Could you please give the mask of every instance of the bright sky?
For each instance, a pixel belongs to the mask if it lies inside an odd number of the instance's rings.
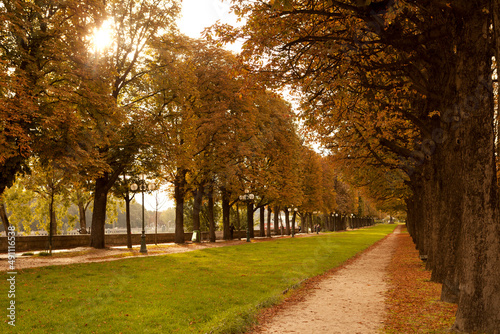
[[[226,1],[216,0],[182,0],[182,7],[181,18],[178,22],[178,26],[182,33],[194,38],[199,38],[203,29],[214,24],[218,20],[225,23],[236,24],[236,17],[229,13],[230,9],[230,5],[227,0]]]
[[[178,22],[178,26],[181,32],[186,35],[193,38],[200,38],[202,33],[205,28],[211,26],[219,20],[222,23],[227,23],[233,25],[238,25],[237,18],[234,14],[230,13],[230,4],[228,0],[182,0],[182,8],[181,17]],[[235,45],[234,47],[226,47],[233,51],[239,51],[239,46]]]

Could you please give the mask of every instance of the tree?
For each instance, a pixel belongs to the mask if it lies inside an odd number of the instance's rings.
[[[79,232],[81,234],[86,234],[88,233],[87,229],[87,225],[86,214],[89,207],[92,202],[92,195],[90,191],[86,187],[82,187],[82,185],[79,181],[74,183],[73,191],[71,195],[72,197],[72,201],[77,204],[79,215],[79,221],[80,225]]]
[[[456,296],[459,306],[455,328],[464,331],[495,331],[499,326],[500,297],[495,293],[499,278],[492,273],[500,267],[500,247],[496,201],[496,177],[494,161],[493,95],[491,58],[494,52],[489,46],[494,29],[489,30],[496,1],[438,3],[434,2],[413,3],[387,0],[356,5],[349,1],[275,1],[273,5],[263,2],[242,1],[235,1],[235,11],[246,17],[246,25],[235,33],[220,28],[229,38],[244,37],[249,40],[245,43],[247,58],[254,61],[266,56],[265,70],[275,82],[292,83],[299,86],[311,107],[307,114],[319,123],[333,119],[340,121],[329,132],[344,131],[354,137],[362,138],[358,146],[363,145],[382,165],[391,166],[393,158],[403,161],[398,165],[406,174],[413,194],[412,217],[417,218],[416,213],[423,223],[415,226],[419,230],[435,279],[443,282],[443,299]],[[355,115],[361,115],[377,122],[357,122]],[[388,154],[389,163],[379,155],[379,149]],[[475,260],[484,257],[486,262]],[[362,98],[359,105],[356,97]]]
[[[149,146],[148,137],[155,128],[151,119],[148,118],[148,100],[157,92],[151,92],[144,85],[145,80],[157,74],[162,69],[155,67],[151,68],[151,60],[148,55],[148,50],[155,38],[164,33],[170,33],[173,26],[173,22],[179,10],[176,1],[142,1],[129,0],[107,2],[106,11],[109,19],[114,20],[112,33],[115,37],[113,43],[101,57],[106,64],[109,75],[106,81],[109,85],[108,93],[113,98],[114,106],[123,117],[119,124],[100,124],[104,127],[111,126],[115,131],[115,136],[109,137],[106,145],[101,145],[99,151],[106,161],[108,168],[101,172],[95,181],[94,206],[92,221],[91,246],[97,248],[105,247],[104,234],[104,226],[108,192],[126,167],[130,164],[138,154]]]
[[[195,199],[193,216],[195,229],[199,226],[199,216],[203,195],[207,189],[219,188],[222,192],[224,232],[227,239],[229,230],[229,210],[232,203],[237,197],[234,193],[243,192],[246,174],[251,163],[248,157],[255,152],[260,152],[255,140],[256,124],[255,91],[262,91],[250,81],[241,65],[231,53],[203,42],[184,38],[180,39],[163,38],[157,46],[158,54],[158,66],[164,66],[165,70],[162,76],[155,77],[154,84],[163,93],[155,95],[155,106],[153,110],[161,127],[162,139],[157,141],[161,148],[167,178],[174,183],[176,206],[178,211],[176,227],[176,242],[184,242],[182,209],[185,198],[191,191]]]
[[[35,227],[49,232],[49,243],[48,248],[51,253],[52,247],[52,237],[58,234],[58,230],[62,229],[64,224],[63,219],[67,218],[67,228],[71,228],[75,225],[76,217],[68,213],[71,203],[67,191],[66,183],[68,179],[64,172],[52,165],[46,166],[41,165],[39,161],[32,159],[29,162],[31,173],[22,177],[19,177],[13,187],[6,192],[6,200],[8,207],[13,213],[11,216],[11,222],[20,229],[22,224],[25,232],[29,234],[32,228],[33,223],[37,223]]]
[[[135,196],[135,193],[131,192],[131,185],[135,183],[138,184],[142,181],[137,178],[133,179],[129,178],[127,181],[127,173],[123,173],[123,178],[118,178],[114,185],[112,189],[113,194],[117,197],[123,199],[125,203],[125,207],[127,238],[127,248],[132,248],[131,226],[130,215],[130,204],[133,200]]]
[[[98,165],[99,156],[92,150],[93,144],[106,135],[95,127],[97,119],[107,121],[114,118],[103,109],[98,113],[86,107],[84,103],[102,106],[106,103],[106,98],[93,99],[88,92],[99,83],[88,79],[89,66],[85,61],[87,53],[85,35],[101,21],[102,2],[88,0],[85,4],[78,1],[55,2],[51,1],[2,1],[0,8],[3,36],[0,53],[0,73],[1,79],[0,96],[2,100],[1,115],[2,121],[0,136],[0,167],[2,171],[0,179],[0,193],[14,182],[16,173],[25,171],[27,157],[38,154],[42,161],[51,161],[58,158],[58,168],[76,170],[78,165]]]

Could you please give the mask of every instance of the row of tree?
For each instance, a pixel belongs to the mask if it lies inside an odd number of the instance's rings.
[[[54,235],[66,231],[78,229],[81,233],[87,233],[91,226],[87,212],[93,208],[91,189],[77,189],[70,178],[64,177],[62,173],[56,174],[45,166],[36,163],[33,158],[29,163],[30,173],[18,176],[15,183],[4,194],[5,207],[4,230],[10,224],[16,226],[16,230],[29,235],[33,231],[47,231]],[[315,201],[321,201],[321,196],[329,200],[329,196],[334,196],[334,211],[313,211],[325,206],[319,202],[308,210],[294,209],[294,223],[296,214],[301,215],[302,227],[306,230],[319,223],[324,229],[335,230],[345,229],[346,223],[335,223],[335,217],[342,217],[341,213],[355,212],[357,217],[378,215],[372,204],[365,200],[345,183],[335,178],[333,181],[334,193],[317,185],[307,185],[315,193],[324,192],[322,196],[316,195]],[[137,191],[131,195],[130,183],[124,188],[123,179],[119,179],[108,197],[106,220],[106,229],[113,227],[128,228],[129,234],[132,226],[140,227],[141,218],[140,211],[142,206],[132,199]],[[183,207],[184,230],[191,231],[198,229],[205,231],[211,231],[209,212],[213,210],[216,230],[222,228],[222,210],[219,190],[215,195],[215,201],[209,209],[210,201],[206,198],[199,199],[198,204],[192,191],[185,195],[186,202]],[[283,225],[285,229],[284,233],[289,235],[291,226],[288,218],[292,208],[281,207],[257,197],[258,205],[252,208],[252,213],[260,209],[262,213],[267,210],[269,214],[263,214],[260,219],[261,231],[260,236],[264,236],[265,217],[271,220],[271,212],[274,212],[274,231],[279,234]],[[153,191],[154,203],[149,205],[153,211],[146,210],[146,223],[150,225],[158,221],[161,227],[168,222],[168,228],[174,228],[175,216],[175,208],[163,211],[167,199],[157,191]],[[241,201],[233,197],[230,207],[229,223],[238,229],[247,227],[247,208],[241,206]],[[330,172],[315,175],[313,181],[319,184],[323,182],[325,187],[332,187],[331,181],[325,183],[323,178],[331,176]],[[125,194],[129,191],[128,206],[125,211]],[[281,221],[281,213],[285,213],[285,221]],[[53,226],[50,225],[50,216],[53,216]],[[140,184],[141,180],[131,180]],[[194,226],[197,220],[200,226]],[[327,164],[324,168],[332,168]],[[304,170],[300,175],[305,175]],[[251,224],[255,225],[252,218]]]
[[[322,157],[306,145],[298,134],[295,115],[289,104],[263,84],[237,57],[219,47],[177,34],[174,22],[180,8],[175,0],[77,1],[17,1],[0,1],[0,19],[3,35],[0,53],[0,146],[0,197],[22,173],[32,175],[22,180],[21,190],[28,188],[41,194],[48,206],[50,235],[57,233],[56,197],[69,192],[79,208],[81,230],[86,230],[85,212],[92,201],[91,247],[105,248],[105,227],[111,193],[124,200],[127,214],[133,194],[131,186],[134,182],[140,189],[148,183],[139,174],[147,174],[148,178],[173,183],[176,206],[176,243],[184,242],[184,202],[193,197],[193,229],[199,229],[201,203],[206,197],[211,240],[215,240],[214,202],[220,198],[225,236],[229,233],[229,209],[247,189],[254,194],[256,205],[248,211],[271,204],[277,208],[296,208],[305,215],[315,211],[330,213],[336,211],[349,212],[348,200],[335,201],[335,189],[342,191],[347,187],[338,177],[329,158]],[[95,43],[104,26],[112,38],[107,46]],[[130,217],[126,223],[130,233]]]
[[[336,159],[351,171],[351,177],[364,184],[374,197],[388,200],[399,207],[405,199],[408,215],[408,226],[422,256],[427,257],[427,267],[432,270],[432,280],[443,283],[442,300],[459,302],[455,326],[458,331],[497,333],[500,323],[500,229],[496,159],[498,146],[495,127],[498,102],[498,61],[500,54],[500,9],[498,0],[416,1],[289,0],[261,1],[233,0],[235,12],[244,18],[245,25],[239,29],[220,25],[212,31],[227,41],[245,38],[243,54],[265,78],[278,85],[287,84],[303,96],[303,119]]]

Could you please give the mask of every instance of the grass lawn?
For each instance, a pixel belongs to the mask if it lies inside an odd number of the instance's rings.
[[[252,322],[259,309],[280,301],[283,297],[283,291],[297,285],[303,280],[320,274],[337,266],[391,232],[397,225],[377,225],[371,228],[339,233],[332,233],[306,238],[289,238],[268,242],[262,242],[161,256],[133,258],[118,261],[37,268],[19,271],[16,276],[16,327],[8,326],[7,309],[9,305],[7,277],[5,272],[0,273],[0,304],[4,314],[0,332],[36,333],[240,333]]]

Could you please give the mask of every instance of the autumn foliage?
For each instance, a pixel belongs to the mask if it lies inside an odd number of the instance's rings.
[[[459,303],[454,328],[458,330],[495,332],[500,326],[500,282],[497,273],[500,266],[500,241],[497,174],[495,153],[498,148],[495,129],[496,112],[494,95],[498,93],[494,59],[499,59],[499,0],[437,2],[433,1],[413,2],[388,0],[372,1],[322,1],[292,0],[260,1],[232,0],[234,11],[245,19],[245,24],[237,29],[222,24],[214,28],[212,38],[225,41],[245,40],[243,56],[263,77],[274,85],[286,85],[300,96],[302,103],[301,116],[306,127],[358,185],[382,203],[406,211],[409,231],[432,274],[432,281],[443,283],[442,300]]]
[[[397,246],[390,264],[388,268],[390,288],[386,296],[386,304],[387,314],[384,329],[385,333],[450,333],[449,329],[453,323],[457,307],[453,304],[440,301],[441,285],[430,280],[432,274],[425,269],[425,265],[419,258],[418,254],[408,233],[404,229],[401,233],[396,235],[397,241]]]

